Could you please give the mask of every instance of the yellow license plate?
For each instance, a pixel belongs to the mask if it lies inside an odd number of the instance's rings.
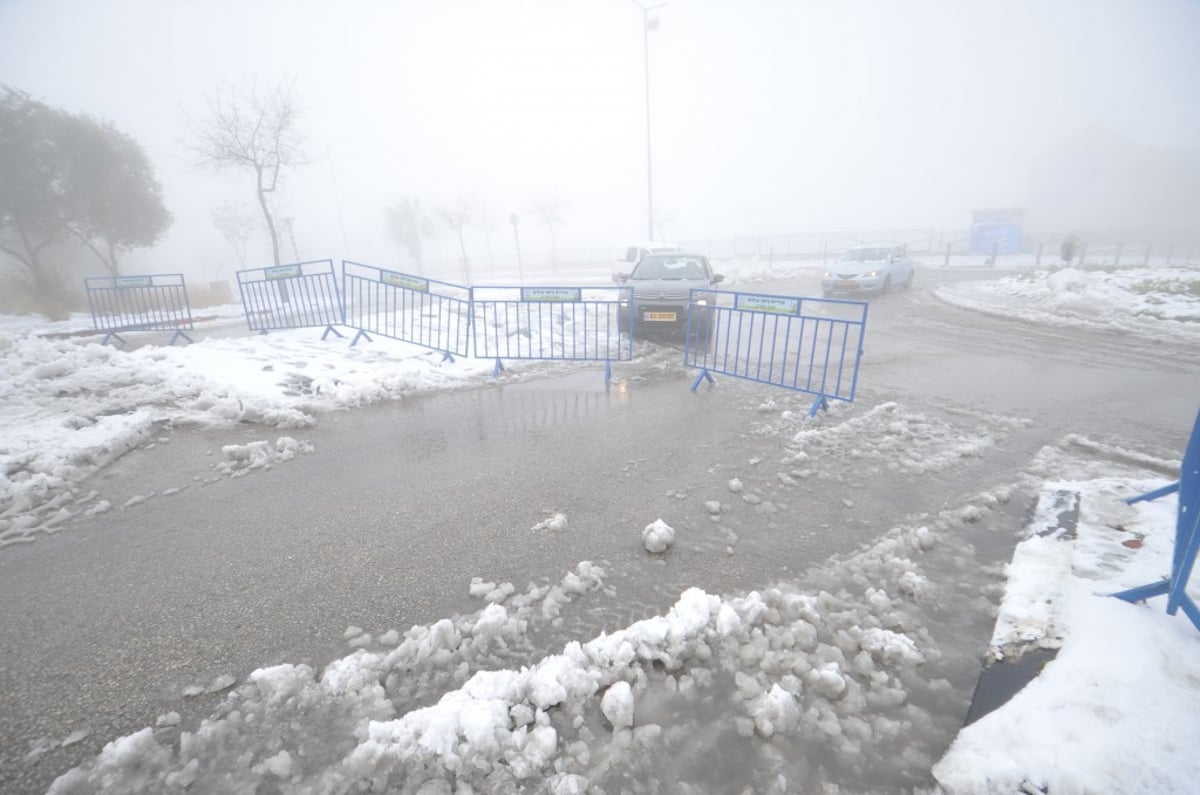
[[[837,280],[835,286],[838,288],[855,288],[857,285],[857,281],[850,279],[840,279],[842,280]]]
[[[672,322],[676,322],[676,313],[672,312],[646,312],[643,316],[643,321]]]

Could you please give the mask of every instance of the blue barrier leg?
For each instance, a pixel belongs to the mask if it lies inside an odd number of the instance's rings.
[[[1123,600],[1133,602],[1163,595],[1168,597],[1166,612],[1174,616],[1180,607],[1196,629],[1200,631],[1200,609],[1186,591],[1200,550],[1200,461],[1200,412],[1197,418],[1183,456],[1180,481],[1125,500],[1129,504],[1179,492],[1179,508],[1176,526],[1171,570],[1167,579],[1117,593],[1112,595]]]
[[[334,334],[339,338],[344,338],[342,334],[335,329],[332,325],[328,325],[322,335],[321,339],[325,340],[330,332]]]
[[[493,373],[493,377],[496,378],[499,376],[500,372],[504,370],[503,364],[498,356],[495,361],[495,365]]]
[[[811,418],[815,416],[819,410],[828,411],[829,405],[826,397],[822,394],[817,397],[809,411],[807,416]]]
[[[350,347],[354,347],[359,340],[365,338],[368,342],[372,341],[371,337],[363,330],[360,329],[355,336],[350,344]]]
[[[1178,491],[1181,484],[1177,481],[1164,487],[1133,497],[1127,498],[1123,501],[1127,504],[1132,504],[1143,501],[1151,501],[1163,496],[1169,495]]]
[[[710,384],[716,384],[715,380],[707,369],[702,369],[694,381],[690,388],[690,391],[695,392],[702,380],[707,379]]]
[[[1182,546],[1184,550],[1181,556],[1177,554],[1176,569],[1172,575],[1172,585],[1168,600],[1167,612],[1173,614],[1180,605],[1190,601],[1186,591],[1200,547],[1200,516],[1197,516],[1189,532],[1177,533],[1176,540],[1177,547]]]
[[[106,332],[106,334],[101,344],[104,345],[108,344],[108,343],[111,338],[116,338],[121,344],[123,348],[126,342],[120,335],[112,331]]]
[[[267,331],[265,328],[260,330],[259,334],[263,336],[267,335]]]
[[[169,344],[173,346],[180,337],[182,337],[188,341],[188,343],[193,343],[193,340],[185,333],[181,330],[177,330],[174,335],[173,335]]]
[[[606,360],[605,365],[605,383],[607,384],[611,383],[611,360]]]
[[[1165,595],[1169,592],[1170,584],[1166,579],[1159,582],[1137,587],[1113,594],[1110,596],[1129,602],[1134,603],[1158,596]]]
[[[447,361],[454,364],[455,360],[452,354],[448,351],[442,351],[442,363],[448,362]]]

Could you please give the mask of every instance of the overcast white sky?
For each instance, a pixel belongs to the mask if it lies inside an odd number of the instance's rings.
[[[434,207],[469,195],[492,218],[491,246],[508,251],[512,240],[509,213],[523,213],[523,243],[536,250],[547,237],[529,211],[542,198],[561,201],[560,245],[614,245],[646,236],[642,13],[631,0],[479,0],[356,2],[0,0],[0,81],[65,110],[107,118],[141,142],[157,166],[176,224],[154,257],[168,272],[232,258],[210,221],[211,208],[229,198],[249,206],[253,198],[248,177],[221,179],[193,170],[185,147],[187,115],[204,115],[207,95],[222,81],[297,79],[311,164],[293,175],[284,194],[302,258],[344,257],[385,265],[403,258],[384,230],[383,205],[411,195]],[[1032,158],[1084,126],[1101,125],[1142,143],[1191,148],[1199,140],[1200,2],[1140,2],[767,2],[759,0],[673,0],[653,13],[661,22],[649,39],[656,209],[667,237],[686,240],[843,229],[966,227],[973,207],[1024,205]],[[269,265],[269,248],[261,239],[253,256]],[[455,252],[448,232],[442,253]]]

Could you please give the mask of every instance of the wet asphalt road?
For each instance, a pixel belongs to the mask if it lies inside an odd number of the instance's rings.
[[[722,592],[754,588],[869,541],[898,515],[940,507],[1010,478],[1038,448],[1071,433],[1112,436],[1165,453],[1180,446],[1200,399],[1200,354],[1174,343],[1034,328],[945,307],[929,291],[929,282],[987,274],[931,274],[922,287],[872,302],[859,399],[867,405],[892,399],[926,412],[996,412],[1032,420],[986,459],[920,482],[880,483],[859,498],[858,520],[847,523],[836,495],[801,489],[774,515],[739,516],[739,552],[730,557],[700,504],[707,499],[728,500],[727,479],[753,476],[751,459],[778,456],[780,441],[752,433],[758,404],[769,398],[800,413],[809,399],[730,379],[690,394],[691,372],[661,362],[614,367],[615,384],[606,387],[598,369],[535,382],[496,384],[320,417],[318,426],[285,433],[313,443],[316,452],[242,478],[217,478],[212,467],[222,446],[285,435],[259,426],[219,432],[177,431],[119,461],[84,485],[119,506],[132,496],[158,495],[137,506],[68,524],[58,534],[0,552],[0,792],[35,792],[117,736],[154,723],[156,716],[175,709],[189,721],[206,715],[219,695],[183,699],[183,688],[279,662],[323,662],[346,651],[342,633],[349,624],[380,633],[479,608],[465,588],[473,576],[517,584],[560,577],[580,560],[600,561],[613,573],[620,599],[591,619],[590,633],[664,609],[687,584]],[[677,549],[669,569],[646,559],[638,531],[659,516],[697,541]],[[62,738],[78,729],[88,735],[29,764],[21,759],[41,737]],[[783,294],[814,294],[812,283],[802,279],[752,289]],[[530,530],[555,510],[569,515],[569,530],[561,533]],[[801,514],[806,528],[837,527],[839,532],[794,532]]]

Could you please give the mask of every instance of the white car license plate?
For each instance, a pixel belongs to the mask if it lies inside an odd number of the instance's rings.
[[[852,279],[840,279],[836,281],[835,286],[838,288],[848,288],[852,289],[857,287],[857,282]]]
[[[676,322],[676,313],[672,312],[645,312],[643,316],[643,321],[654,322]]]

